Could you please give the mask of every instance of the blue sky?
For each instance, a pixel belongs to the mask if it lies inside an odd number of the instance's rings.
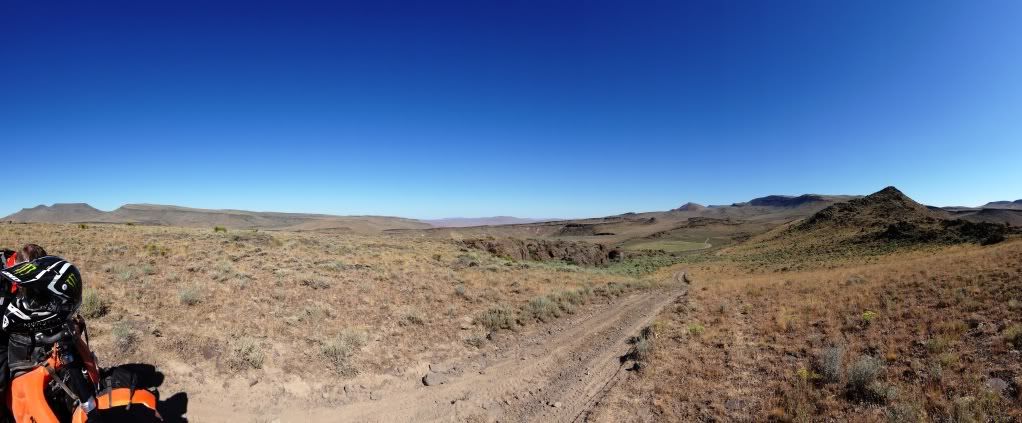
[[[39,204],[84,201],[107,211],[124,203],[159,203],[199,207],[349,214],[381,214],[423,218],[496,215],[575,217],[674,208],[686,201],[722,205],[769,194],[865,194],[893,184],[921,202],[937,205],[974,205],[1022,196],[1022,1],[758,1],[568,2],[554,1],[378,2],[39,2],[0,0],[0,139],[7,150],[11,192],[0,214]]]

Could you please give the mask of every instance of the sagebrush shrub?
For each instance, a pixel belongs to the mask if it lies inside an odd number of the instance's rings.
[[[1005,329],[1004,334],[1005,341],[1017,349],[1022,349],[1022,324],[1014,324]]]
[[[262,368],[264,357],[262,348],[255,339],[247,338],[241,338],[232,345],[227,358],[227,363],[230,368],[234,370],[258,369]]]
[[[202,296],[201,292],[198,287],[191,286],[193,287],[183,287],[178,293],[178,297],[181,304],[188,306],[192,306],[197,304],[202,301]]]
[[[83,294],[80,312],[83,317],[91,319],[101,317],[108,312],[108,302],[104,299],[95,291],[90,289],[85,291]]]
[[[819,358],[819,362],[820,372],[823,378],[826,383],[834,383],[839,382],[842,376],[844,368],[843,358],[844,356],[844,349],[841,347],[831,347],[823,350]]]
[[[560,316],[560,309],[559,305],[545,296],[535,298],[528,303],[525,309],[527,314],[541,321],[545,322]]]
[[[502,306],[492,308],[482,313],[475,321],[489,330],[494,331],[501,329],[511,329],[515,323],[515,319],[514,312],[509,308]]]
[[[874,384],[882,373],[884,368],[882,363],[877,359],[867,355],[863,355],[854,363],[848,369],[847,375],[848,379],[847,388],[849,396],[860,399],[871,399],[876,390]]]
[[[357,374],[357,368],[354,366],[353,359],[359,350],[365,345],[366,339],[364,334],[349,330],[341,333],[337,338],[321,347],[321,353],[336,373],[346,376],[352,376]]]

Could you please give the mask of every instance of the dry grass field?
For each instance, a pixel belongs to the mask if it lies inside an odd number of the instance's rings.
[[[599,421],[810,421],[975,422],[1020,421],[1022,412],[1022,240],[991,246],[966,245],[899,252],[872,257],[869,264],[857,264],[851,259],[836,259],[807,270],[780,271],[776,268],[806,263],[776,263],[766,271],[754,272],[725,260],[690,266],[694,280],[690,295],[664,310],[651,326],[655,341],[647,366],[635,373],[603,402],[595,416]]]
[[[1,224],[0,241],[11,247],[33,241],[79,265],[87,284],[81,313],[91,322],[93,344],[102,364],[154,364],[164,376],[161,393],[187,395],[189,421],[650,421],[732,421],[1005,422],[1022,420],[1022,242],[1015,227],[950,219],[888,188],[779,225],[738,225],[728,221],[698,219],[642,241],[665,244],[698,234],[710,239],[711,247],[686,252],[626,251],[557,238],[468,240],[410,231],[369,234],[273,231],[108,224]],[[727,230],[723,246],[702,232]]]
[[[570,316],[577,308],[650,287],[651,280],[608,269],[587,269],[559,264],[515,263],[461,247],[455,242],[407,237],[227,230],[96,224],[1,224],[0,240],[12,247],[31,241],[78,264],[87,283],[82,312],[89,320],[93,344],[102,364],[151,363],[164,373],[163,394],[185,392],[194,404],[204,401],[245,408],[270,416],[297,403],[307,406],[333,406],[371,398],[375,389],[422,378],[430,364],[493,349],[487,335],[494,331],[513,332],[532,325]]]

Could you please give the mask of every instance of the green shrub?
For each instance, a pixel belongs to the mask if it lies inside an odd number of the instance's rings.
[[[135,351],[137,347],[138,336],[128,324],[124,322],[121,322],[114,325],[112,330],[112,334],[114,338],[114,345],[117,350],[123,353],[129,353]]]
[[[222,226],[214,226],[213,230],[214,230],[215,233],[227,233],[227,228],[226,228]]]
[[[136,274],[134,270],[130,268],[123,268],[118,271],[117,276],[118,279],[125,282],[130,281],[136,278]]]
[[[698,336],[702,334],[705,330],[705,328],[701,325],[697,323],[692,323],[687,326],[687,328],[688,332],[692,335],[694,336]]]
[[[528,303],[525,308],[525,313],[530,316],[542,322],[546,322],[560,316],[560,309],[559,305],[546,296],[541,296],[535,298]]]
[[[867,355],[863,355],[848,369],[848,376],[847,391],[850,397],[855,399],[866,400],[877,402],[882,402],[889,396],[877,380],[882,374],[884,369],[883,364],[877,359]]]
[[[879,314],[873,311],[867,310],[862,313],[861,318],[862,321],[865,326],[869,326],[873,321],[879,317]]]
[[[1017,349],[1022,349],[1022,324],[1013,324],[1005,329],[1003,335],[1006,342],[1010,345]]]
[[[515,319],[514,312],[509,308],[502,306],[489,309],[476,318],[476,322],[491,331],[494,331],[502,329],[510,329],[514,327],[516,321]]]
[[[819,358],[819,369],[825,383],[835,383],[840,381],[844,370],[843,358],[844,356],[844,349],[841,347],[831,347],[823,350]]]
[[[188,287],[183,287],[179,290],[178,295],[179,300],[182,305],[191,306],[198,304],[203,301],[201,290],[196,286],[190,286]]]
[[[108,311],[108,302],[99,295],[96,291],[90,289],[83,292],[82,303],[80,309],[80,314],[84,317],[90,319],[98,318],[104,316]]]
[[[345,376],[353,376],[357,373],[357,369],[352,361],[359,350],[364,346],[366,341],[365,335],[351,330],[346,330],[332,341],[326,344],[321,347],[321,353],[331,367],[337,374]]]
[[[227,360],[227,364],[230,369],[238,371],[249,369],[259,369],[263,367],[264,355],[262,348],[257,341],[251,338],[240,338],[231,346]]]
[[[644,363],[649,361],[652,356],[655,340],[657,336],[656,329],[656,325],[643,327],[638,336],[633,337],[628,341],[632,344],[632,348],[629,354],[636,361]]]

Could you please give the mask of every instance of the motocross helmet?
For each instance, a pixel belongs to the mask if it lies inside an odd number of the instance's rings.
[[[44,256],[32,261],[21,263],[0,271],[0,277],[15,284],[18,288],[16,297],[7,305],[3,318],[3,329],[15,332],[34,332],[59,327],[77,312],[82,300],[82,279],[77,267],[62,258],[54,256]]]

